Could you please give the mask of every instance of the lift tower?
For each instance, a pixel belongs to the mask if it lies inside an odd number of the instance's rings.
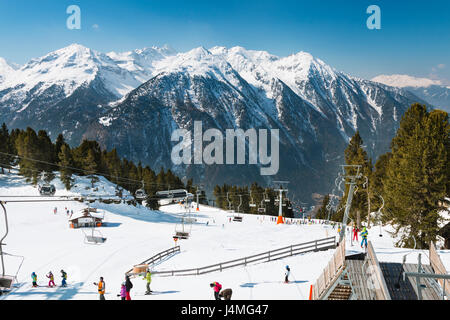
[[[288,192],[288,190],[287,188],[283,188],[283,185],[286,185],[290,182],[288,181],[274,181],[274,183],[276,183],[280,185],[280,187],[279,188],[274,190],[274,191],[279,192],[279,211],[277,220],[277,224],[283,224],[284,222],[283,216],[282,213],[282,206],[283,208],[282,198],[283,192]]]
[[[344,183],[349,185],[349,190],[346,202],[345,210],[341,229],[339,243],[344,239],[347,225],[347,221],[349,216],[353,196],[358,179],[362,178],[362,174],[361,171],[362,165],[342,165],[342,172],[338,175],[346,182]]]

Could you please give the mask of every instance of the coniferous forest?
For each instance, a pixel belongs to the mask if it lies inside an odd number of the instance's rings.
[[[140,163],[136,164],[118,156],[116,149],[110,151],[102,150],[96,141],[84,140],[78,147],[72,148],[66,143],[61,133],[53,144],[46,131],[42,130],[36,133],[31,127],[24,130],[15,129],[10,132],[4,123],[0,131],[0,169],[2,173],[18,165],[20,174],[27,178],[30,183],[37,184],[41,178],[46,182],[50,182],[55,176],[54,172],[59,171],[66,189],[70,190],[73,185],[72,175],[89,176],[94,184],[97,175],[103,176],[115,184],[132,193],[141,188],[143,182],[146,193],[149,197],[147,203],[153,209],[157,209],[157,202],[154,196],[156,192],[161,190],[186,188],[190,192],[195,193],[196,188],[190,179],[186,184],[170,170],[165,171],[162,167],[158,173],[147,166],[143,167]],[[204,202],[204,193],[201,198]]]

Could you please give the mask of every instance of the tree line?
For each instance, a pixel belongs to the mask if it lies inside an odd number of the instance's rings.
[[[187,191],[195,194],[197,189],[191,178],[184,184],[180,178],[173,173],[170,169],[166,170],[162,169],[157,173],[148,166],[143,167],[141,163],[136,164],[124,158],[120,158],[115,148],[109,151],[101,149],[100,145],[95,141],[83,140],[78,147],[71,148],[66,142],[62,134],[58,135],[54,144],[45,130],[41,130],[36,133],[32,128],[9,130],[4,122],[0,130],[0,162],[1,174],[18,165],[20,174],[26,177],[27,181],[36,184],[42,179],[48,183],[55,178],[55,172],[59,170],[61,179],[67,190],[71,189],[74,182],[72,175],[89,176],[93,185],[96,181],[96,176],[103,176],[113,183],[133,194],[144,185],[145,192],[148,196],[147,205],[153,209],[157,209],[158,205],[155,196],[156,191],[172,189],[187,189]],[[203,203],[207,200],[203,191],[200,198]]]

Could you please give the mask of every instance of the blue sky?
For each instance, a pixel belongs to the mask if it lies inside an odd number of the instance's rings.
[[[336,68],[356,76],[370,78],[376,75],[397,73],[450,80],[450,0],[409,1],[323,0],[319,1],[247,0],[210,1],[140,0],[117,1],[111,0],[0,0],[0,56],[21,64],[29,60],[73,43],[78,43],[102,52],[131,50],[148,46],[168,44],[179,51],[186,51],[198,46],[211,47],[217,45],[229,47],[237,45],[256,50],[266,50],[277,55],[284,56],[300,51],[307,51]],[[66,26],[67,15],[66,8],[74,3],[81,8],[81,30],[69,30]],[[381,30],[370,30],[366,27],[367,7],[374,4],[381,8]]]

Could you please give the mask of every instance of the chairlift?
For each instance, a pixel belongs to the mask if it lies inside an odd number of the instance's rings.
[[[4,292],[8,292],[13,286],[15,281],[17,283],[17,275],[22,265],[24,260],[23,256],[14,255],[4,252],[2,246],[5,245],[3,241],[8,234],[9,230],[8,226],[7,213],[3,203],[0,200],[0,204],[3,210],[5,222],[5,233],[1,239],[0,237],[0,256],[2,268],[2,272],[0,275],[0,294]],[[4,256],[8,256],[18,258],[22,259],[16,271],[15,275],[7,275],[6,273],[4,261]]]
[[[40,184],[38,187],[38,188],[40,195],[45,196],[52,196],[56,193],[56,189],[54,185],[53,184],[49,184],[45,183],[46,184]]]
[[[251,208],[255,208],[256,206],[256,204],[254,202],[251,190],[250,191],[250,196],[251,200],[249,204],[250,209]]]
[[[263,198],[261,201],[260,206],[258,208],[258,213],[265,213],[266,211],[266,207],[265,209],[264,203],[263,205],[265,199]]]
[[[91,231],[90,234],[83,229],[85,228],[81,228],[85,236],[84,243],[89,244],[102,244],[106,242],[107,238],[103,236],[103,235],[100,231],[95,229],[95,227],[91,227]]]
[[[96,229],[95,217],[90,214],[90,212],[97,212],[96,208],[89,208],[89,207],[86,209],[89,215],[92,219],[92,223],[90,228],[91,230],[89,235],[89,232],[85,231],[83,227],[81,228],[84,235],[85,236],[84,241],[87,244],[102,244],[106,242],[107,238],[103,236],[103,235],[100,231]],[[103,211],[103,215],[102,220],[104,217],[104,213]]]
[[[181,219],[181,223],[176,225],[175,228],[175,234],[174,238],[183,239],[188,239],[191,233],[192,227],[192,219],[186,219],[186,217],[184,215]]]
[[[181,201],[185,201],[187,197],[187,203],[188,203],[193,199],[193,195],[192,194],[187,192],[187,190],[183,189],[174,189],[176,190],[172,190],[160,191],[156,192],[156,196],[158,200],[159,205],[168,205],[173,203],[177,203]]]
[[[141,201],[146,199],[147,197],[147,193],[146,195],[144,181],[142,181],[142,188],[138,189],[135,193],[135,197],[137,200],[141,200]]]
[[[237,222],[241,222],[243,221],[243,217],[239,214],[240,212],[240,208],[242,204],[242,195],[239,195],[240,199],[240,204],[239,202],[238,210],[237,214],[233,216],[233,221]]]

